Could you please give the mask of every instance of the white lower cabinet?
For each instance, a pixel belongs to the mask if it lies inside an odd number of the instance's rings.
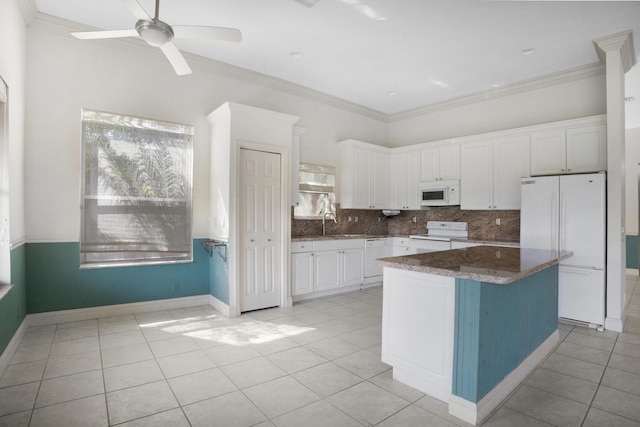
[[[292,267],[292,296],[297,296],[314,294],[320,296],[338,292],[345,288],[362,285],[364,281],[364,239],[350,239],[348,240],[332,240],[297,242],[292,245],[291,263]]]

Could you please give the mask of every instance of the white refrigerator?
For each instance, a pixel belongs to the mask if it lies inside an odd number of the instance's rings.
[[[605,315],[606,271],[606,173],[550,176],[523,178],[521,188],[521,247],[571,251],[575,254],[561,263],[559,267],[558,313],[559,317],[590,324],[595,326],[604,325]]]

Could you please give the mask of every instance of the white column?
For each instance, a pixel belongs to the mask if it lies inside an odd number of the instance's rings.
[[[607,191],[607,299],[605,329],[622,332],[625,305],[626,283],[625,207],[625,171],[624,167],[625,143],[625,114],[624,110],[625,84],[624,75],[636,62],[631,30],[594,40],[595,46],[601,61],[606,65],[607,117],[607,168],[608,172]]]

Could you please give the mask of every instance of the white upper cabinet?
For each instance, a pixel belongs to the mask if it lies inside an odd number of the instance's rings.
[[[531,134],[531,175],[549,175],[606,171],[606,125],[602,124],[594,124],[596,125],[568,127],[536,131]]]
[[[388,207],[392,209],[410,209],[415,210],[420,209],[419,191],[420,171],[420,152],[417,150],[405,152],[390,155],[390,165],[389,200]]]
[[[596,172],[606,170],[607,166],[606,161],[606,125],[597,125],[593,126],[567,129],[566,134],[566,147],[567,173],[573,173]]]
[[[338,143],[340,157],[339,162],[338,178],[339,188],[338,192],[341,208],[350,209],[386,209],[388,205],[389,161],[389,149],[355,140],[348,140]]]
[[[529,135],[516,135],[516,136],[493,139],[485,139],[463,143],[461,147],[461,209],[476,210],[491,210],[496,209],[511,210],[520,208],[520,186],[521,178],[529,175]]]
[[[460,179],[460,145],[455,143],[449,143],[441,145],[422,149],[420,153],[420,182],[428,182],[444,180],[455,180]]]

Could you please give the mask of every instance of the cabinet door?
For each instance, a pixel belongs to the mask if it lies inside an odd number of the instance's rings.
[[[493,189],[494,209],[515,210],[520,209],[521,187],[521,178],[529,176],[530,161],[529,136],[519,136],[497,140],[493,142]]]
[[[353,157],[353,168],[351,172],[353,175],[353,204],[352,208],[356,208],[365,209],[369,208],[370,177],[371,173],[370,158],[371,156],[369,152],[358,150],[354,150]]]
[[[370,184],[370,207],[374,209],[386,209],[388,202],[389,163],[389,159],[386,154],[376,153],[371,153]]]
[[[472,142],[466,143],[461,146],[461,209],[476,210],[482,210],[493,209],[493,166],[492,143],[489,139],[484,141]]]
[[[320,291],[334,289],[340,287],[339,260],[340,253],[337,251],[327,251],[315,252],[313,257],[314,259],[315,291]]]
[[[431,148],[429,149],[422,149],[420,153],[420,181],[425,182],[429,182],[438,180],[440,176],[439,166],[440,160],[439,161],[440,152],[439,148]]]
[[[314,277],[313,270],[314,265],[313,260],[313,254],[308,252],[304,253],[294,253],[291,255],[292,265],[292,295],[300,295],[313,292],[313,281]]]
[[[598,125],[572,129],[567,129],[566,134],[566,154],[567,172],[572,173],[595,172],[606,170],[606,125]]]
[[[405,201],[403,196],[405,191],[406,173],[406,157],[404,154],[390,155],[389,164],[389,203],[388,205],[390,209],[404,209],[406,201]]]
[[[362,284],[364,280],[364,249],[349,249],[341,251],[340,263],[341,271],[341,286],[349,286]]]
[[[418,151],[405,154],[406,158],[406,167],[405,171],[406,184],[404,188],[404,200],[405,208],[415,210],[420,209],[419,184],[420,180],[420,157]]]
[[[441,147],[439,151],[439,176],[441,180],[456,180],[460,179],[460,146],[457,144],[450,145]]]
[[[530,167],[531,175],[537,176],[540,175],[548,175],[561,174],[565,173],[566,167],[565,132],[564,129],[557,130],[531,133],[531,154]]]

